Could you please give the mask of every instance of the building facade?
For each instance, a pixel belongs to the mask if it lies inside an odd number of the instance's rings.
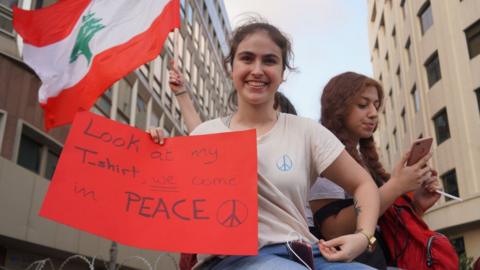
[[[431,228],[445,234],[449,237],[459,253],[474,258],[480,258],[480,142],[477,138],[480,134],[480,2],[476,0],[454,0],[450,1],[424,0],[368,0],[368,13],[369,41],[374,77],[382,83],[385,93],[385,103],[380,114],[380,125],[378,131],[382,160],[391,169],[399,160],[403,152],[408,149],[413,141],[422,137],[434,137],[432,165],[438,172],[444,191],[462,198],[461,202],[442,197],[439,202],[426,213],[425,219]]]
[[[47,190],[69,129],[64,126],[45,133],[43,126],[43,112],[38,103],[38,90],[41,83],[33,71],[22,61],[16,34],[13,29],[11,4],[16,1],[18,6],[28,9],[37,9],[53,4],[56,0],[0,0],[0,268],[24,269],[35,260],[51,258],[57,268],[67,257],[77,254],[96,259],[100,270],[106,267],[102,262],[109,262],[112,245],[110,241],[40,218],[37,214]],[[222,0],[181,0],[181,11],[182,23],[177,44],[179,66],[185,75],[188,89],[203,120],[226,114],[228,95],[232,87],[221,61],[227,52],[227,42],[231,29],[225,7]],[[170,136],[185,135],[186,128],[177,102],[168,85],[168,61],[173,58],[174,35],[170,34],[161,53],[152,61],[144,65],[113,85],[97,101],[92,111],[111,119],[142,129],[160,126]],[[119,245],[117,249],[117,262],[131,268],[146,268],[142,261],[130,256],[142,256],[158,269],[175,269],[177,255],[142,250]],[[86,269],[79,259],[69,263],[68,269]]]

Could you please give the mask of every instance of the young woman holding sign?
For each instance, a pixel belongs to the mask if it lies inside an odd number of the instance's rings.
[[[184,79],[173,60],[170,64],[171,71],[169,72],[170,86],[171,90],[177,98],[182,115],[184,119],[189,133],[202,123],[201,119],[194,106],[193,101],[184,86]],[[296,109],[287,97],[280,92],[275,92],[275,102],[273,108],[278,111],[284,113],[297,115]],[[197,262],[197,254],[181,253],[180,255],[179,264],[180,270],[191,270]],[[153,139],[158,143],[163,136],[163,132],[161,128],[153,128],[148,130]],[[235,109],[238,105],[232,93],[229,99],[229,106]]]
[[[344,147],[336,137],[320,124],[308,119],[278,112],[273,107],[276,92],[283,79],[284,71],[291,66],[290,60],[292,55],[290,42],[277,28],[267,23],[253,22],[240,27],[234,33],[231,43],[230,53],[226,59],[226,64],[230,70],[238,101],[238,109],[230,116],[216,119],[200,124],[191,134],[204,134],[256,128],[257,134],[258,164],[258,226],[259,256],[229,256],[199,255],[198,269],[311,269],[308,262],[317,269],[372,269],[357,263],[341,263],[332,261],[351,261],[367,248],[374,231],[379,209],[379,198],[377,189],[369,174],[345,151]],[[306,196],[312,180],[321,173],[342,187],[354,196],[358,202],[357,232],[339,237],[326,242],[315,238],[309,231],[305,216]],[[302,254],[292,253],[292,247],[298,246],[299,240],[311,244],[313,252]],[[181,84],[181,77],[172,77],[172,84]],[[299,263],[295,260],[296,256],[302,257]]]

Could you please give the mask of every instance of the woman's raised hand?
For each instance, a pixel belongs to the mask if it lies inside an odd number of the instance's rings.
[[[431,207],[437,202],[441,195],[435,191],[440,190],[440,185],[436,171],[432,169],[431,177],[423,183],[421,187],[415,190],[413,198],[413,203],[415,207],[418,214],[421,215]]]
[[[164,140],[166,136],[165,135],[162,128],[158,127],[154,128],[151,128],[147,130],[147,133],[149,133],[152,139],[155,143],[163,145],[164,144]]]
[[[181,92],[186,90],[185,87],[185,82],[184,78],[182,74],[178,68],[177,64],[172,58],[169,63],[169,84],[170,88],[174,94],[176,94],[181,93]]]
[[[428,154],[416,163],[410,166],[406,165],[410,152],[406,152],[403,156],[401,160],[398,162],[393,171],[391,177],[389,181],[392,181],[400,195],[407,192],[413,191],[422,186],[423,182],[427,180],[431,177],[431,168],[426,164],[432,156],[432,152]]]

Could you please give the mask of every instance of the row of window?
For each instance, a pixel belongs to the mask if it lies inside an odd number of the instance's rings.
[[[480,20],[478,20],[464,30],[469,54],[470,58],[473,58],[479,54],[480,54]],[[439,56],[437,51],[428,57],[424,64],[429,89],[442,78]],[[418,14],[421,29],[423,35],[433,24],[433,18],[431,6],[429,1],[427,1],[420,10]],[[410,37],[408,37],[405,46],[405,56],[409,65],[413,58],[412,54]],[[399,89],[401,89],[402,85],[401,70],[399,65],[396,72]],[[391,35],[392,37],[394,46],[396,47],[397,41],[397,37],[396,28],[393,26]],[[390,70],[391,66],[388,51],[385,56],[386,67]],[[377,38],[374,49],[378,52],[379,47]],[[405,9],[405,1],[401,1],[401,5],[403,12]],[[380,25],[384,28],[384,19],[382,14]],[[375,6],[374,8],[374,13],[376,13]],[[373,14],[372,19],[373,21]]]
[[[19,165],[47,179],[51,179],[57,165],[63,146],[34,127],[22,121],[20,130],[19,139],[17,143],[18,147],[15,151],[17,153],[14,157],[15,162]],[[3,133],[5,129],[6,119],[6,112],[0,110],[0,147],[3,140]]]

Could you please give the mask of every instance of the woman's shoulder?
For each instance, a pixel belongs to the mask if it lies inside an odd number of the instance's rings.
[[[287,126],[295,128],[295,130],[305,130],[309,132],[313,132],[315,133],[319,131],[319,132],[328,131],[321,123],[310,118],[290,114],[282,113],[284,116],[286,120]]]
[[[195,128],[190,134],[191,135],[207,134],[210,133],[223,132],[228,131],[228,129],[225,125],[222,120],[222,118],[214,118],[216,119],[209,120],[202,123]]]

